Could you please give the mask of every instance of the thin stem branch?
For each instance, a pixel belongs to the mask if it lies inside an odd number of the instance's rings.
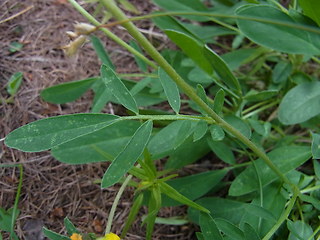
[[[128,175],[124,182],[122,184],[116,196],[111,208],[107,223],[105,233],[106,234],[110,233],[113,220],[116,209],[120,199],[126,187],[129,183],[132,177],[132,175]]]

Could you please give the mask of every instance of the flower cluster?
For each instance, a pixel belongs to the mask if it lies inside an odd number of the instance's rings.
[[[109,233],[107,234],[103,237],[97,238],[97,240],[120,240],[120,237],[117,235],[113,233]],[[73,233],[70,237],[71,240],[83,240],[81,235],[77,233]]]

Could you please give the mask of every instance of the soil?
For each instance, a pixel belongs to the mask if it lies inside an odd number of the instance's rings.
[[[99,74],[100,63],[90,44],[86,44],[76,55],[70,58],[65,56],[62,47],[69,42],[65,32],[73,29],[73,25],[76,21],[81,22],[87,22],[66,0],[0,0],[0,7],[0,87],[0,139],[16,128],[33,121],[51,116],[84,112],[89,112],[93,94],[89,93],[75,102],[61,105],[50,104],[42,100],[39,95],[42,89],[59,83],[88,78]],[[19,180],[19,169],[13,165],[20,162],[23,166],[23,184],[18,206],[20,213],[16,222],[16,231],[20,239],[42,239],[41,235],[37,235],[42,225],[54,231],[64,234],[63,219],[67,216],[82,232],[92,232],[102,235],[113,200],[119,188],[118,185],[102,190],[94,181],[101,178],[108,165],[104,163],[100,163],[84,165],[67,165],[59,162],[51,157],[49,152],[33,153],[25,153],[5,147],[1,140],[0,151],[0,164],[6,164],[10,166],[0,168],[0,207],[6,209],[13,208]],[[102,35],[98,34],[103,40],[119,73],[139,72],[132,56],[123,49]],[[155,230],[153,239],[195,239],[194,233],[197,228],[191,224],[180,226],[161,225],[157,224]],[[112,231],[116,233],[120,232],[130,209],[133,197],[133,189],[127,189],[119,205],[116,213]],[[6,88],[8,79],[16,72],[23,72],[23,83],[12,101],[6,101],[9,97]],[[126,239],[144,239],[145,227],[141,225],[141,216],[146,213],[144,208],[133,226]],[[186,216],[186,207],[165,208],[160,212],[161,217]],[[151,12],[155,8],[148,1],[136,0],[131,2],[144,14]],[[116,27],[112,30],[123,39],[127,40],[131,37],[120,27]],[[140,22],[140,27],[152,34],[154,27],[151,22]],[[118,111],[116,106],[108,105],[103,112]],[[15,41],[23,47],[19,50],[13,50],[11,46]],[[83,3],[85,8],[92,10],[92,5],[79,1]],[[8,235],[4,235],[4,239],[8,239]]]

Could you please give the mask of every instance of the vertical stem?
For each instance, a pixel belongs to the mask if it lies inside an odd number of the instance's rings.
[[[200,107],[213,119],[222,127],[227,131],[237,137],[240,141],[246,145],[258,156],[285,182],[291,186],[292,184],[288,179],[273,163],[265,153],[261,150],[253,143],[232,126],[226,122],[218,115],[199,97],[191,86],[182,79],[182,78],[162,56],[135,26],[132,22],[126,22],[127,18],[128,19],[121,9],[119,9],[113,0],[99,0],[113,15],[117,20],[124,21],[123,25],[132,36],[158,64],[159,66],[163,68],[166,72],[184,92],[187,96],[195,102]]]
[[[110,232],[111,228],[115,212],[120,199],[125,189],[132,177],[132,175],[129,175],[125,180],[120,188],[112,205],[108,219],[106,227],[105,234],[111,233]]]
[[[19,181],[16,195],[13,209],[11,221],[10,237],[13,239],[14,233],[14,223],[17,217],[16,215],[17,215],[18,204],[19,202],[21,192],[23,179],[23,167],[20,163],[18,166],[19,170]]]

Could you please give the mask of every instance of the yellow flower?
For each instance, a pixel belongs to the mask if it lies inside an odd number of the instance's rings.
[[[119,236],[113,233],[108,233],[110,234],[107,234],[103,237],[101,238],[96,239],[98,240],[120,240]]]
[[[82,236],[80,234],[74,233],[73,233],[71,237],[70,235],[70,239],[73,240],[82,240]]]

